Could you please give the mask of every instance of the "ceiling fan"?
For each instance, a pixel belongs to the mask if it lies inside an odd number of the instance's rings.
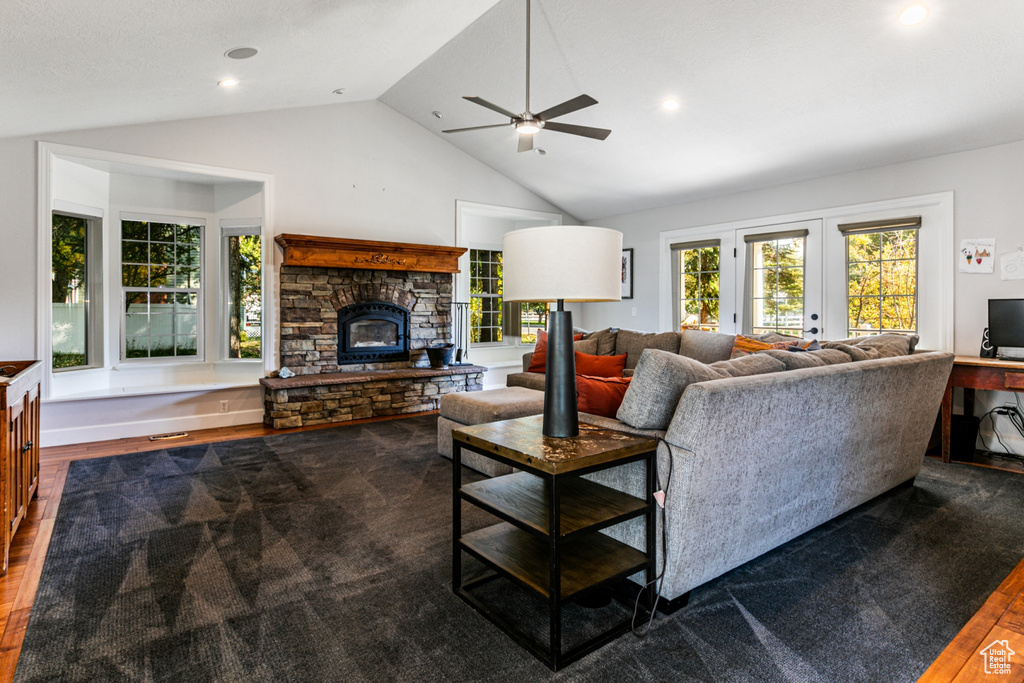
[[[524,113],[517,115],[501,107],[476,96],[464,96],[464,99],[509,117],[508,123],[444,130],[443,133],[454,133],[475,130],[513,126],[518,133],[518,152],[532,151],[534,134],[543,129],[601,140],[605,140],[612,131],[606,129],[555,122],[551,120],[599,103],[595,99],[585,94],[576,97],[535,114],[530,111],[530,14],[531,0],[527,0],[526,43],[526,104]]]

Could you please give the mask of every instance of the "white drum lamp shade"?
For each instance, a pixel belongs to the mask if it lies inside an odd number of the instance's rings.
[[[516,230],[505,234],[503,245],[503,301],[538,302],[562,300],[567,301],[619,301],[621,296],[622,233],[612,229],[589,226],[545,226]]]
[[[557,310],[548,312],[548,347],[545,374],[543,436],[555,438],[571,438],[579,434],[571,312],[563,309],[564,301],[618,301],[621,297],[622,234],[616,230],[587,226],[546,226],[517,230],[505,234],[503,246],[503,299],[507,301],[530,302],[558,302]]]

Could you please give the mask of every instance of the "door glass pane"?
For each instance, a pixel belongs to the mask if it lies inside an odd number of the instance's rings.
[[[761,334],[771,332],[802,337],[804,327],[803,323],[805,287],[805,237],[789,237],[751,243],[750,252],[751,256],[749,302],[751,314],[751,334]]]

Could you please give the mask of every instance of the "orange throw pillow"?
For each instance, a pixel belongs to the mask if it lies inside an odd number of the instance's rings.
[[[547,334],[546,330],[537,330],[537,340],[533,354],[528,368],[528,372],[535,372],[544,373],[546,369],[546,360]],[[584,335],[578,334],[573,336],[573,341],[580,341]]]
[[[614,418],[621,403],[632,378],[614,377],[597,377],[582,375],[576,375],[578,411]]]
[[[604,377],[622,377],[626,359],[626,354],[615,356],[605,356],[586,354],[576,351],[574,355],[577,375]]]

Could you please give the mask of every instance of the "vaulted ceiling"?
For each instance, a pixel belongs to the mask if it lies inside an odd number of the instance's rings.
[[[443,135],[440,130],[506,122],[501,115],[465,101],[462,96],[479,96],[518,114],[525,105],[525,0],[182,0],[142,4],[131,0],[17,0],[0,4],[0,136],[333,103],[375,98],[581,219],[597,218],[671,203],[1024,139],[1024,4],[1017,0],[926,0],[930,17],[917,27],[901,26],[896,15],[911,0],[848,0],[842,3],[738,0],[533,0],[531,105],[535,112],[586,92],[600,103],[558,120],[613,130],[604,142],[541,130],[535,143],[547,153],[518,153],[512,127]],[[241,62],[225,58],[224,51],[242,44],[261,48],[258,56]],[[232,75],[243,83],[226,93],[215,82]],[[660,108],[667,96],[682,105],[673,113]]]

